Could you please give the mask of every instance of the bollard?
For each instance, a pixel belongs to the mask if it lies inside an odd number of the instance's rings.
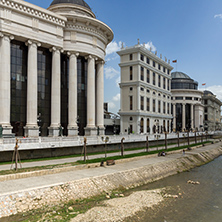
[[[148,152],[149,148],[149,144],[148,135],[146,138],[146,152]]]

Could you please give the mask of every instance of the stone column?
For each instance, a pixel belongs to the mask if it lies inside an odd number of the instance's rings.
[[[96,103],[97,111],[97,127],[99,127],[99,135],[103,135],[105,134],[104,121],[104,61],[102,61],[97,64],[97,105]]]
[[[194,127],[194,106],[195,105],[191,104],[191,112],[190,110],[191,114],[191,128],[193,131]]]
[[[141,109],[140,104],[141,104],[140,101],[140,87],[138,84],[137,89],[137,111],[140,111],[140,107]]]
[[[50,50],[52,53],[52,72],[51,99],[51,124],[49,128],[49,136],[56,137],[54,136],[59,136],[59,129],[61,125],[60,118],[61,120],[61,57],[60,49],[54,47]]]
[[[185,116],[186,108],[185,110],[186,104],[183,103],[182,105],[183,109],[182,114],[182,130],[183,132],[186,126],[186,118],[185,120],[186,114]]]
[[[27,121],[25,129],[25,136],[28,137],[38,137],[39,135],[39,128],[37,124],[38,101],[38,80],[37,59],[37,49],[40,45],[39,43],[29,40],[25,43],[28,47],[28,57],[27,78]]]
[[[173,132],[176,132],[176,105],[174,102],[173,107]]]
[[[78,119],[77,110],[78,105],[77,102],[77,94],[78,96],[77,87],[77,58],[79,54],[80,53],[70,53],[69,62],[69,95],[68,118],[68,136],[77,136],[78,134],[77,117]]]
[[[85,129],[85,135],[88,136],[92,136],[97,134],[97,129],[95,126],[95,58],[94,58],[90,55],[88,58],[88,62],[87,81],[87,125]]]
[[[10,119],[11,93],[11,72],[10,68],[11,66],[10,45],[10,41],[15,37],[11,36],[8,36],[1,33],[0,34],[0,39],[1,37],[0,46],[0,108],[1,112],[0,119],[0,125],[2,125],[3,129],[2,135],[3,134],[11,134],[12,132],[12,128],[10,123]]]

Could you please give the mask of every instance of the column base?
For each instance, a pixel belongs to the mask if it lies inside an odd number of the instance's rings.
[[[85,136],[97,136],[98,132],[97,128],[95,127],[88,127],[84,128],[85,132]]]
[[[49,137],[58,137],[60,132],[60,131],[59,127],[48,127],[49,131]]]
[[[12,135],[12,131],[13,127],[10,125],[6,125],[4,126],[3,124],[2,129],[2,134],[3,138],[5,134],[6,135],[9,136],[7,135]]]
[[[78,136],[79,131],[78,128],[79,127],[68,127],[68,135],[69,137],[73,137]]]
[[[39,137],[39,127],[37,126],[26,126],[25,128],[24,126],[25,133],[25,137]]]
[[[106,128],[103,127],[99,128],[99,134],[100,136],[104,136],[105,134],[105,129]]]

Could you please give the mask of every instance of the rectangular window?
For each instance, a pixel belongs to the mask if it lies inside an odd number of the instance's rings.
[[[208,121],[208,115],[205,115],[205,121]]]
[[[206,106],[204,109],[205,113],[209,112],[208,111],[208,108]]]
[[[183,97],[175,97],[175,100],[183,100]]]
[[[164,66],[163,68],[163,72],[165,73],[166,72],[166,68]]]
[[[161,70],[161,66],[162,65],[158,64],[158,69]]]
[[[150,83],[150,72],[147,68],[147,83]]]
[[[170,89],[170,81],[168,79],[167,88],[169,92]]]
[[[153,63],[153,67],[156,67],[156,64],[154,60]]]
[[[208,103],[208,101],[206,100],[204,100],[204,104],[207,105]]]
[[[167,73],[169,76],[170,74],[170,70],[168,68]]]
[[[163,81],[163,88],[166,89],[166,78],[164,76]]]
[[[141,54],[141,61],[144,61],[144,55]]]
[[[144,81],[144,69],[145,68],[141,67],[141,81]]]
[[[147,64],[150,64],[150,61],[148,57],[146,60]]]
[[[128,59],[133,60],[133,54],[130,54],[129,58],[130,56],[130,58]]]
[[[133,110],[133,96],[130,96],[130,110]]]
[[[130,87],[130,91],[133,91],[133,87]]]
[[[151,99],[147,98],[147,111],[150,111],[150,100]]]
[[[144,98],[145,97],[141,96],[141,110],[144,110]]]
[[[157,84],[156,83],[155,78],[155,73],[153,71],[153,85]]]
[[[158,112],[161,113],[161,101],[158,101]]]
[[[156,108],[155,99],[153,99],[153,112],[156,112]]]
[[[158,86],[161,87],[161,77],[162,76],[158,75]]]
[[[133,80],[133,68],[134,67],[130,66],[130,80]]]
[[[163,102],[163,113],[166,114],[166,102]]]
[[[170,114],[170,106],[168,102],[167,105],[167,114]]]
[[[184,99],[188,100],[192,100],[192,97],[187,97]]]

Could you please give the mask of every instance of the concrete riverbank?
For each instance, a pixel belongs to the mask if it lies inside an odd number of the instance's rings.
[[[129,188],[138,186],[184,171],[211,161],[222,154],[222,142],[191,150],[183,156],[181,152],[168,155],[165,157],[159,157],[155,156],[151,157],[145,157],[141,159],[132,159],[127,162],[120,163],[114,166],[108,167],[99,167],[72,171],[49,175],[13,180],[11,180],[0,182],[0,217],[8,216],[20,212],[24,212],[42,207],[47,205],[52,206],[62,202],[66,202],[72,199],[75,200],[83,198],[88,198],[106,192],[120,188]]]

